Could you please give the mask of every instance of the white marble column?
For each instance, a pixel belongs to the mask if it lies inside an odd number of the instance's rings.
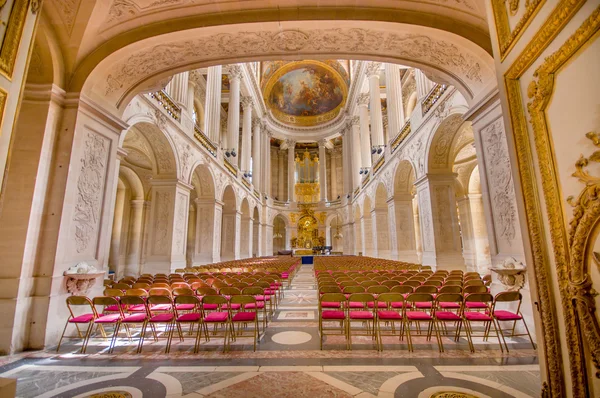
[[[204,124],[204,132],[213,142],[219,142],[221,127],[221,98],[222,76],[222,65],[209,67],[208,71],[206,89]]]
[[[398,231],[396,223],[396,217],[395,202],[393,198],[392,198],[387,201],[388,209],[387,220],[388,218],[388,225],[389,247],[389,258],[394,260],[398,260],[398,236],[397,238]]]
[[[123,225],[123,218],[126,202],[125,204],[126,196],[126,188],[122,186],[117,189],[111,237],[111,242],[109,256],[109,268],[115,272],[116,277],[120,278],[124,276],[123,274],[124,270],[120,263],[121,244],[124,239],[122,231]]]
[[[434,83],[429,80],[421,70],[415,68],[415,78],[417,89],[417,97],[419,101],[426,96],[433,87]]]
[[[263,134],[264,140],[264,156],[265,166],[263,169],[264,174],[264,178],[263,191],[269,198],[273,197],[272,191],[271,164],[271,146],[270,142],[272,135],[267,129]]]
[[[240,167],[242,171],[247,173],[251,171],[251,163],[250,159],[251,155],[251,138],[253,102],[251,96],[245,96],[241,98],[241,103],[243,107],[242,141],[241,155],[240,162]]]
[[[457,203],[460,219],[461,234],[463,245],[463,257],[468,271],[476,271],[476,256],[472,224],[470,202],[468,196],[465,196],[457,199]]]
[[[331,196],[330,201],[336,200],[339,194],[338,188],[337,173],[337,166],[339,157],[339,153],[340,153],[338,148],[335,147],[331,150],[330,155],[331,163],[330,167],[331,173]]]
[[[284,160],[284,152],[281,148],[278,150],[274,151],[277,158],[277,170],[278,174],[277,183],[277,196],[279,201],[285,201],[284,182],[285,177]]]
[[[346,126],[346,127],[342,132],[342,153],[341,157],[342,161],[342,175],[343,179],[342,184],[343,185],[342,192],[342,196],[346,196],[347,194],[351,193],[353,189],[352,184],[352,174],[354,170],[354,164],[355,159],[353,159],[351,150],[352,146],[352,129],[350,126]]]
[[[326,155],[325,146],[327,141],[323,139],[318,141],[319,159],[319,173],[320,195],[320,201],[327,201],[327,189],[326,166]]]
[[[239,141],[240,91],[242,72],[241,66],[237,65],[230,65],[229,70],[229,75],[230,87],[228,113],[227,126],[227,149],[234,149],[237,155],[237,159],[232,160],[233,165],[238,167],[240,154],[239,151]]]
[[[371,151],[371,139],[369,127],[369,94],[360,94],[358,97],[358,103],[360,123],[360,146],[362,167],[370,169],[372,164]]]
[[[182,109],[187,110],[188,102],[188,88],[189,72],[185,71],[174,75],[170,82],[168,86],[168,93],[178,106],[179,105]]]
[[[404,116],[402,92],[400,72],[400,67],[396,64],[385,63],[386,83],[387,108],[389,139],[395,138],[403,125]]]
[[[194,251],[192,258],[192,265],[199,265],[208,264],[214,261],[215,256],[213,241],[216,235],[215,230],[215,219],[216,209],[218,206],[220,215],[221,205],[215,202],[215,198],[199,198],[195,200],[196,211],[195,214],[196,217],[195,221],[196,227]],[[219,226],[221,221],[219,216]]]
[[[262,159],[261,152],[262,139],[261,128],[261,124],[260,119],[254,117],[253,122],[252,155],[252,182],[256,191],[261,192],[262,185],[261,174],[261,163]]]
[[[380,63],[376,62],[372,62],[367,65],[366,74],[369,82],[370,102],[370,117],[371,131],[373,146],[379,146],[384,144],[383,126],[381,104],[381,98],[379,76]]]
[[[130,224],[128,245],[128,249],[126,258],[125,271],[125,275],[139,275],[140,273],[143,232],[144,211],[147,202],[142,199],[137,200],[131,200],[130,205]]]
[[[286,141],[288,149],[288,159],[287,163],[288,167],[288,190],[287,197],[289,202],[295,202],[295,149],[296,141],[288,139]]]
[[[353,116],[350,121],[351,125],[351,135],[350,139],[351,145],[351,150],[349,154],[352,158],[351,182],[352,184],[351,193],[360,185],[361,180],[359,172],[362,167],[364,167],[362,160],[361,145],[361,131],[360,116]]]
[[[215,263],[221,261],[221,246],[222,236],[223,214],[223,202],[221,201],[215,200],[214,204],[213,231],[214,231],[212,239],[212,261]]]

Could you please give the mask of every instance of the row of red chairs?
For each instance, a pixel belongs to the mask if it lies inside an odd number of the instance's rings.
[[[474,324],[481,324],[484,332],[479,336],[487,340],[492,329],[498,340],[501,350],[508,349],[504,333],[510,330],[508,337],[528,336],[533,347],[535,346],[526,323],[520,311],[522,297],[519,292],[502,292],[494,297],[488,293],[476,293],[465,296],[458,293],[442,293],[435,296],[429,293],[410,293],[406,295],[399,293],[383,293],[376,295],[369,293],[353,293],[349,295],[338,293],[324,293],[319,299],[319,330],[321,337],[320,345],[322,350],[324,337],[329,334],[343,334],[346,338],[346,348],[351,350],[351,336],[360,334],[372,337],[379,350],[383,350],[382,336],[398,336],[401,341],[406,334],[409,351],[413,351],[412,333],[416,332],[420,334],[421,323],[427,323],[427,341],[435,333],[440,352],[444,351],[442,336],[453,336],[457,342],[464,326],[464,330],[471,352],[475,350],[472,339],[475,335]],[[499,303],[512,303],[517,303],[516,312],[498,308]],[[522,321],[527,333],[515,334],[516,321]],[[500,322],[512,322],[512,327],[506,330],[501,327]],[[352,329],[352,323],[359,323],[367,326],[362,329]],[[326,327],[323,322],[332,322],[337,327]],[[448,333],[448,323],[455,327],[452,333]],[[477,305],[471,308],[470,303]],[[333,330],[337,333],[327,333]],[[414,325],[417,329],[410,329]]]
[[[253,295],[239,295],[230,296],[216,295],[206,295],[201,298],[195,295],[182,295],[171,298],[167,296],[154,296],[144,297],[127,295],[120,297],[101,296],[90,299],[84,296],[72,296],[67,298],[66,302],[70,315],[66,323],[57,348],[59,352],[63,338],[78,338],[82,340],[81,354],[85,352],[95,329],[99,330],[101,338],[110,338],[109,353],[113,352],[121,328],[125,325],[126,337],[133,339],[132,329],[138,328],[138,344],[136,352],[141,353],[147,333],[147,328],[150,327],[154,341],[159,341],[159,326],[163,326],[166,339],[165,354],[170,351],[174,332],[176,328],[180,340],[184,341],[183,325],[189,325],[189,334],[195,338],[194,352],[198,352],[202,335],[207,342],[220,331],[224,341],[224,351],[228,349],[231,343],[240,337],[249,337],[243,333],[249,330],[248,326],[252,326],[252,336],[254,340],[254,350],[256,350],[256,342],[260,333],[259,316],[260,303]],[[77,336],[65,336],[69,325],[74,325],[77,331]],[[107,326],[113,326],[113,333],[109,336],[106,330]],[[210,333],[207,325],[213,325],[214,329]],[[85,308],[83,313],[76,308]],[[79,328],[86,325],[84,332]]]

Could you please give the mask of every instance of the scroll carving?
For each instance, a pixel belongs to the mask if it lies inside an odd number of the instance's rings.
[[[97,234],[100,218],[105,180],[109,145],[108,139],[92,132],[88,132],[84,144],[84,151],[81,160],[80,173],[77,182],[77,197],[74,214],[75,234],[75,245],[77,253],[82,253],[88,248],[93,239]]]

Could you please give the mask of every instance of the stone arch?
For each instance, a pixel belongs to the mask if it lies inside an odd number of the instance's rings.
[[[53,84],[62,88],[65,86],[64,77],[64,67],[63,58],[58,41],[54,32],[48,25],[48,22],[42,18],[38,27],[35,38],[29,66],[27,73],[26,82],[36,84]]]
[[[282,213],[278,213],[273,219],[273,254],[277,254],[281,250],[285,250],[287,246],[287,242],[292,238],[288,236],[289,226],[289,220]]]
[[[418,250],[418,240],[420,236],[418,213],[415,217],[415,211],[417,208],[415,196],[416,190],[414,185],[415,179],[415,169],[409,160],[403,160],[399,162],[394,175],[394,190],[393,199],[394,217],[396,229],[397,251],[397,258],[402,261],[413,262],[415,263],[419,261]]]
[[[451,109],[450,114],[438,123],[432,130],[432,134],[430,134],[426,150],[425,173],[438,172],[438,173],[451,172],[456,155],[455,149],[459,143],[457,140],[462,136],[465,129],[470,127],[470,123],[465,123],[462,116],[462,107]]]
[[[144,185],[140,177],[132,168],[122,165],[121,165],[119,169],[119,177],[127,182],[132,192],[132,200],[144,200],[145,196],[145,192]]]
[[[208,66],[229,63],[232,58],[240,62],[269,60],[292,57],[298,59],[331,58],[345,58],[351,54],[354,59],[367,59],[384,62],[398,63],[418,68],[443,80],[442,82],[457,87],[471,102],[488,91],[485,82],[494,78],[494,67],[490,52],[466,38],[456,35],[448,35],[442,30],[435,27],[418,26],[407,23],[393,23],[361,20],[323,21],[330,29],[315,29],[304,21],[291,22],[282,30],[281,22],[241,23],[174,31],[181,28],[181,24],[164,24],[160,34],[154,29],[148,29],[146,39],[124,33],[119,40],[99,45],[95,52],[82,60],[72,81],[72,90],[81,91],[92,98],[103,97],[120,112],[136,94],[161,88],[164,79],[176,73]],[[323,42],[336,43],[336,46],[322,46]],[[487,40],[480,43],[488,47]],[[454,29],[449,23],[448,30]]]
[[[199,163],[193,167],[190,180],[193,189],[190,196],[190,218],[188,230],[188,263],[195,266],[211,263],[215,260],[214,256],[215,222],[215,210],[217,205],[216,196],[216,187],[211,168],[207,164]]]
[[[221,239],[221,261],[230,261],[239,258],[239,250],[240,236],[239,231],[240,225],[240,215],[238,211],[237,199],[235,191],[231,185],[227,185],[223,192],[222,201],[223,205],[222,210]]]
[[[362,236],[364,251],[365,256],[374,256],[375,252],[374,253],[373,229],[371,212],[372,210],[372,202],[371,198],[366,194],[363,203],[363,209],[361,221],[362,225]]]
[[[124,135],[121,145],[127,153],[125,161],[139,168],[151,170],[153,176],[159,176],[162,178],[175,178],[179,177],[179,167],[175,146],[170,137],[148,118],[143,118],[146,120],[140,121],[134,120],[134,122]]]
[[[260,257],[262,253],[261,246],[261,234],[262,230],[260,220],[260,215],[259,206],[254,206],[252,212],[253,223],[252,242],[252,257]]]
[[[388,210],[388,193],[384,183],[379,183],[376,189],[374,199],[374,206],[372,214],[374,251],[377,257],[384,258],[391,258],[391,239]]]
[[[247,198],[243,198],[241,202],[240,211],[241,220],[240,241],[240,258],[247,258],[252,257],[252,241],[253,225],[251,207],[249,202]]]
[[[354,226],[354,236],[355,254],[364,253],[363,240],[363,230],[361,220],[362,216],[361,213],[361,209],[359,205],[355,204],[353,208]]]
[[[412,93],[407,101],[405,113],[405,116],[406,120],[409,120],[416,106],[418,97],[417,98],[417,93],[416,91]]]
[[[325,222],[325,228],[326,246],[332,246],[332,251],[340,252],[343,251],[343,243],[342,239],[336,239],[335,235],[339,228],[340,235],[341,233],[343,222],[343,215],[338,211],[333,211],[328,213]]]

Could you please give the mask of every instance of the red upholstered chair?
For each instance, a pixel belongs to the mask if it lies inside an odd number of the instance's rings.
[[[247,287],[242,290],[242,295],[248,295],[252,296],[256,299],[256,303],[249,303],[245,305],[245,309],[257,309],[257,313],[262,316],[263,331],[267,326],[268,320],[268,316],[266,306],[264,300],[258,300],[257,298],[264,297],[264,289],[260,287]]]
[[[100,296],[92,299],[92,302],[96,311],[99,316],[94,320],[94,324],[99,326],[102,338],[107,338],[105,327],[112,325],[114,329],[109,346],[109,352],[112,352],[117,336],[117,327],[124,316],[121,307],[120,302],[114,297]],[[104,313],[104,308],[119,308],[119,312],[109,313]],[[87,338],[83,352],[84,354],[92,334],[90,333]],[[99,307],[103,308],[99,312]]]
[[[321,351],[323,347],[323,338],[327,335],[336,335],[343,334],[346,338],[347,349],[348,347],[346,303],[347,301],[345,295],[341,293],[324,293],[319,300],[319,322],[320,344]],[[339,325],[338,327],[327,327],[325,323],[333,323]],[[327,333],[336,331],[338,333]]]
[[[487,340],[492,329],[492,326],[498,340],[501,350],[504,351],[497,325],[495,319],[492,315],[492,307],[494,299],[490,293],[471,293],[464,298],[465,305],[463,315],[463,320],[471,352],[475,352],[472,337],[482,337]],[[486,307],[484,311],[470,310],[467,304],[470,302],[484,303]],[[474,333],[473,324],[482,324],[484,330],[482,335],[476,336]]]
[[[507,351],[509,351],[505,340],[505,336],[504,332],[511,331],[509,337],[528,336],[531,343],[534,349],[536,348],[524,318],[521,313],[520,310],[522,299],[522,294],[519,292],[501,292],[495,296],[492,308],[492,313],[498,325],[498,328]],[[498,307],[500,303],[509,303],[516,304],[516,308],[515,312],[504,309],[499,309]],[[527,333],[515,334],[515,329],[517,321],[522,321],[526,332]],[[502,329],[500,322],[512,322],[512,328],[506,329]]]
[[[367,288],[367,293],[373,294],[375,297],[377,299],[379,294],[387,293],[391,290],[386,286],[382,285],[374,285],[376,286],[371,286]],[[385,302],[381,302],[378,300],[375,301],[377,302],[369,302],[368,305],[369,308],[373,308],[376,304],[378,308],[387,308],[387,304]]]
[[[383,350],[382,336],[394,336],[398,335],[400,340],[402,339],[403,331],[403,305],[394,308],[391,306],[395,303],[404,303],[404,296],[400,293],[381,293],[377,298],[378,307],[376,319],[376,331],[378,343],[378,349]],[[389,331],[385,329],[382,331],[381,324],[383,321],[384,325],[390,325]],[[399,323],[399,327],[396,329],[396,323]],[[379,305],[380,303],[383,304],[383,308]]]
[[[174,297],[175,317],[175,325],[182,340],[184,337],[182,325],[188,324],[190,328],[190,333],[195,339],[194,352],[198,352],[199,346],[199,340],[202,328],[201,308],[199,299],[194,295],[180,295]],[[173,328],[172,326],[169,336],[166,349],[166,354],[170,351],[173,335]],[[195,337],[194,334],[194,330],[196,330]]]
[[[225,343],[230,326],[230,313],[227,309],[228,301],[224,296],[216,295],[204,295],[201,300],[202,316],[202,325],[206,342],[210,341],[210,336],[217,337],[222,337],[224,340],[224,345],[223,352],[226,348]],[[209,334],[208,325],[213,325],[213,329]],[[207,308],[211,308],[211,310],[207,310]]]
[[[165,325],[165,332],[164,336],[168,338],[171,329],[173,328],[175,316],[171,297],[166,295],[150,295],[147,301],[149,313],[149,318],[146,326],[150,325],[153,335],[155,341],[158,341],[158,331],[157,326],[163,324]],[[146,331],[146,327],[145,326],[141,334],[145,335]],[[143,339],[139,350],[141,353],[143,346]]]
[[[470,310],[476,310],[483,311],[489,309],[488,303],[473,301],[469,301],[465,300],[465,309]],[[478,293],[488,293],[487,287],[483,286],[478,285],[474,286],[465,286],[463,289],[463,293],[466,299],[469,294]]]
[[[352,346],[351,338],[353,334],[352,323],[360,323],[366,327],[363,329],[354,329],[354,334],[361,336],[369,336],[376,340],[375,325],[376,309],[372,305],[370,309],[368,303],[376,302],[373,294],[369,293],[353,293],[348,298],[349,305],[348,308],[348,346],[351,350]],[[362,305],[359,309],[358,304]],[[353,307],[352,304],[356,304]]]
[[[433,303],[434,299],[433,295],[429,293],[412,293],[407,296],[405,300],[408,304],[405,306],[403,315],[404,321],[404,329],[407,335],[408,349],[412,352],[414,348],[412,343],[411,324],[414,323],[418,326],[416,330],[420,335],[420,324],[423,322],[428,324],[427,335],[427,339],[430,339],[434,324],[434,320],[432,315],[433,311],[433,305],[430,305],[429,308],[423,308],[420,310],[409,310],[408,306],[413,307],[418,303]]]
[[[131,327],[139,326],[139,335],[138,346],[135,352],[139,353],[143,344],[144,335],[144,331],[149,318],[150,318],[146,302],[142,296],[123,296],[121,299],[121,304],[126,306],[129,308],[133,308],[137,306],[142,306],[145,310],[144,312],[138,311],[134,313],[125,314],[121,320],[116,325],[114,335],[117,337],[121,326],[124,325]],[[129,328],[128,333],[128,337],[131,338],[131,331]],[[114,345],[109,350],[110,354],[114,348]]]
[[[67,336],[67,338],[78,338],[82,340],[81,354],[85,352],[86,344],[94,325],[94,321],[98,316],[95,308],[91,300],[84,296],[71,296],[66,298],[66,304],[70,314],[64,328],[57,347],[57,353],[59,350],[63,339],[68,326],[70,325],[74,325],[77,331],[77,336]],[[83,334],[79,327],[86,324],[86,329]],[[84,314],[80,312],[84,310]]]
[[[441,293],[436,296],[436,302],[434,314],[435,330],[440,352],[444,352],[442,336],[448,336],[452,335],[448,331],[448,323],[454,324],[455,330],[453,336],[456,342],[459,339],[462,326],[463,300],[462,294],[460,293]]]
[[[237,296],[232,296],[230,300],[229,313],[229,321],[231,324],[230,333],[226,334],[225,345],[226,349],[230,348],[231,341],[235,341],[240,337],[253,337],[253,350],[256,351],[256,344],[259,334],[259,327],[256,300],[253,296],[247,295],[239,295]],[[252,325],[252,335],[243,335],[250,325]],[[235,312],[232,308],[233,305],[240,305],[242,310]],[[255,304],[249,308],[247,307],[252,304]]]

